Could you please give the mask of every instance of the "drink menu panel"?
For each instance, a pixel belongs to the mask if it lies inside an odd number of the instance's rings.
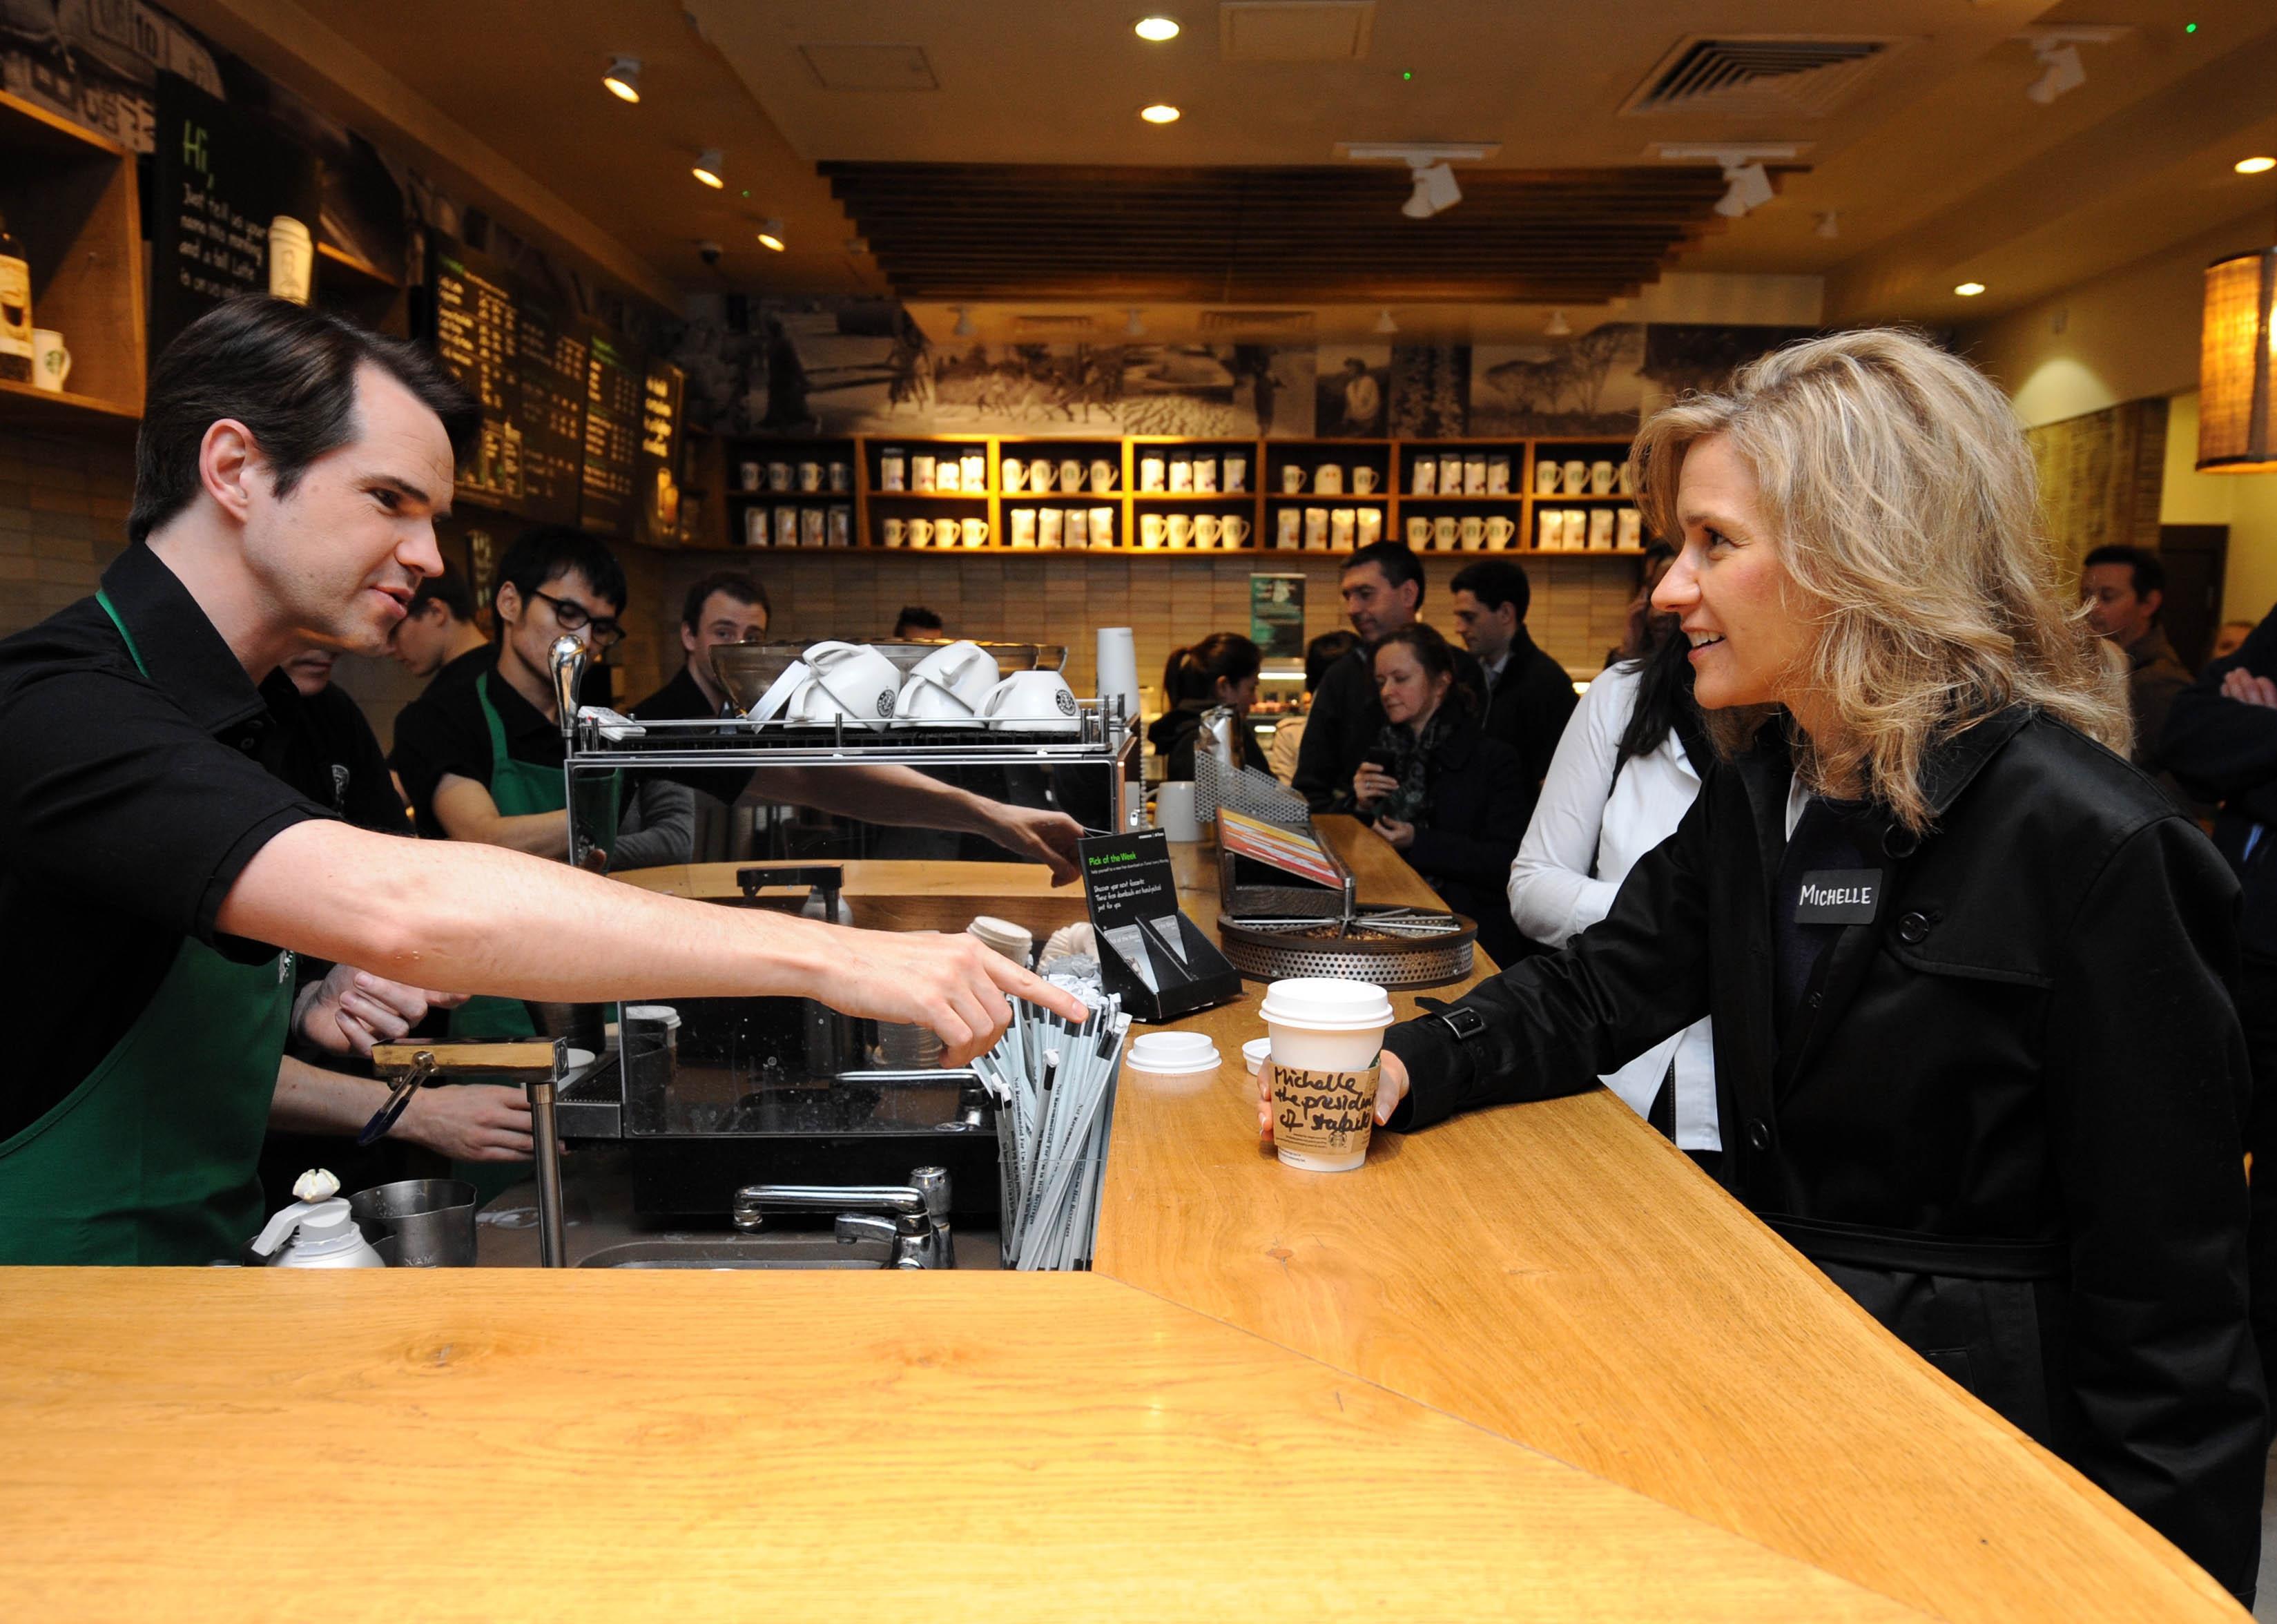
[[[481,410],[480,442],[460,475],[460,497],[539,522],[575,523],[579,516],[579,483],[584,448],[586,343],[578,319],[558,309],[544,291],[491,257],[438,235],[432,247],[434,341],[442,362],[476,396]]]
[[[644,422],[646,365],[645,355],[621,336],[595,325],[588,332],[581,522],[586,530],[617,535],[628,534],[637,509],[636,484]]]

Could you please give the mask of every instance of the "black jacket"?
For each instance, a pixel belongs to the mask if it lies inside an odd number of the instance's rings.
[[[1544,778],[1564,730],[1580,700],[1565,667],[1537,646],[1522,625],[1516,631],[1499,679],[1490,682],[1490,701],[1485,724],[1488,734],[1513,746],[1524,764],[1529,792],[1537,789]]]
[[[2191,792],[2221,804],[2214,820],[2214,842],[2242,879],[2244,898],[2243,940],[2247,953],[2277,958],[2277,865],[2268,852],[2277,831],[2277,710],[2227,698],[2220,689],[2228,672],[2240,667],[2255,675],[2277,679],[2277,612],[2261,622],[2234,654],[2208,667],[2199,679],[2171,700],[2161,737],[2155,742],[2158,759]]]
[[[1374,682],[1372,645],[1362,644],[1330,667],[1313,697],[1291,783],[1315,812],[1324,811],[1350,797],[1353,777],[1387,722]],[[1456,683],[1483,701],[1488,689],[1479,663],[1463,647],[1452,647]]]
[[[2206,842],[2142,773],[2062,724],[2014,709],[1977,725],[1932,755],[1923,774],[1938,827],[1920,841],[1870,812],[1868,848],[1883,858],[1876,919],[1842,927],[1782,1050],[1774,1036],[1771,889],[1784,847],[1789,760],[1777,736],[1711,773],[1677,832],[1631,871],[1609,916],[1560,953],[1524,962],[1459,1001],[1487,1017],[1487,1031],[1461,1042],[1430,1018],[1397,1026],[1386,1038],[1413,1081],[1392,1126],[1420,1127],[1466,1107],[1568,1094],[1704,1014],[1715,1018],[1724,1182],[1915,1350],[2069,1461],[2240,1594],[2255,1580],[2266,1407],[2245,1316],[2245,1194],[2240,1133],[2249,1079],[2230,991],[2237,966],[2235,882]]]
[[[1480,942],[1498,963],[1508,964],[1527,950],[1509,913],[1506,894],[1508,873],[1531,815],[1534,794],[1521,758],[1508,743],[1486,736],[1478,721],[1467,719],[1440,739],[1427,766],[1431,805],[1427,817],[1419,820],[1404,858],[1451,908],[1477,922]],[[1338,807],[1349,807],[1349,793]]]

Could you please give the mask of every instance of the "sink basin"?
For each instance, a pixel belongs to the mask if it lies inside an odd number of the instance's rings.
[[[826,1232],[651,1239],[605,1246],[580,1258],[577,1268],[701,1269],[877,1269],[889,1266],[890,1249],[884,1242],[871,1240],[841,1243]]]

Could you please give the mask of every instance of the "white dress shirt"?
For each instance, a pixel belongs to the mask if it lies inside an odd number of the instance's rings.
[[[1557,949],[1608,914],[1621,883],[1635,863],[1674,831],[1699,791],[1699,776],[1672,730],[1653,751],[1627,761],[1615,773],[1619,739],[1628,725],[1641,682],[1637,670],[1615,667],[1592,681],[1560,739],[1532,820],[1512,868],[1507,891],[1512,917],[1522,934]],[[1648,1113],[1673,1059],[1675,1143],[1687,1150],[1720,1150],[1710,1021],[1705,1018],[1600,1079],[1641,1116]]]

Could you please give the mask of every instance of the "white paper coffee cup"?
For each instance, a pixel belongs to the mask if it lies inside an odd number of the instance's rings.
[[[1308,1170],[1347,1172],[1363,1164],[1372,1129],[1382,1035],[1394,1017],[1385,989],[1374,984],[1331,978],[1297,978],[1272,982],[1260,1008],[1271,1043],[1268,1059],[1276,1152],[1283,1163]]]

